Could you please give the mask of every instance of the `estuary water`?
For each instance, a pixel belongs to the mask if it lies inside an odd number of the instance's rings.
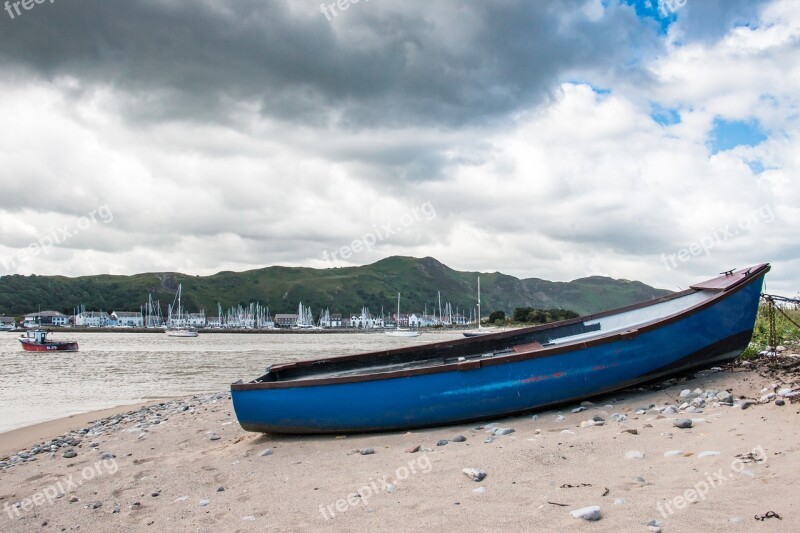
[[[276,363],[431,343],[461,337],[460,333],[425,333],[415,338],[388,337],[382,333],[330,333],[266,334],[202,333],[196,338],[174,338],[162,333],[74,333],[67,329],[50,334],[54,340],[76,339],[81,350],[71,353],[59,352],[39,353],[23,351],[17,339],[18,333],[0,331],[0,432],[74,414],[155,399],[226,390],[237,379],[250,380],[263,374],[266,366]]]

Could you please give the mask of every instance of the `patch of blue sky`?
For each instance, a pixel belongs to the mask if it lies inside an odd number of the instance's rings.
[[[573,79],[564,80],[564,83],[568,83],[574,85],[583,85],[589,87],[596,94],[600,96],[607,96],[613,91],[609,88],[604,88],[598,87],[589,82],[583,80]]]
[[[707,143],[710,148],[712,154],[716,154],[722,151],[730,150],[739,146],[756,146],[768,138],[764,132],[758,120],[742,121],[732,121],[726,120],[720,117],[716,117]]]
[[[677,20],[677,15],[679,8],[686,4],[686,0],[620,0],[624,3],[634,7],[637,16],[642,19],[654,19],[658,25],[661,34],[666,34],[671,24]]]
[[[652,103],[650,117],[657,123],[663,126],[669,126],[681,123],[681,117],[677,108],[667,108],[656,103]]]

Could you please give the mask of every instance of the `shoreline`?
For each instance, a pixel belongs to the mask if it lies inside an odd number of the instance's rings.
[[[731,533],[766,527],[771,531],[797,531],[800,527],[800,504],[792,490],[800,463],[800,358],[794,355],[738,363],[600,396],[583,402],[482,423],[368,434],[295,436],[248,433],[238,425],[228,392],[198,394],[139,407],[127,406],[99,421],[105,410],[59,420],[72,430],[55,438],[0,465],[0,527],[14,531],[81,530],[106,532],[173,529],[227,533],[257,531],[409,530],[588,531],[699,531]],[[596,526],[570,513],[598,505],[600,521]],[[37,436],[56,429],[51,421],[32,433]],[[478,470],[485,475],[478,480],[470,476]]]
[[[35,444],[69,432],[90,424],[98,420],[136,410],[143,407],[155,405],[171,398],[163,398],[136,402],[128,404],[121,404],[113,407],[77,413],[0,432],[0,459],[5,458],[16,451],[28,448]]]
[[[387,331],[393,331],[394,328],[375,329],[330,328],[317,330],[284,328],[266,329],[235,329],[197,328],[197,332],[201,334],[297,334],[305,335],[318,334],[381,334]],[[95,328],[79,327],[42,326],[41,329],[54,333],[129,333],[166,334],[164,329],[124,327],[99,327]],[[465,327],[452,329],[436,328],[419,328],[420,333],[441,334],[455,334],[472,331],[475,327]],[[11,333],[15,334],[24,333],[27,329],[17,329],[0,333]],[[517,328],[526,326],[513,326]]]

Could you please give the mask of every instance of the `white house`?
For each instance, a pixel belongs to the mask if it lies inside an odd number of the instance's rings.
[[[198,327],[203,328],[206,324],[206,318],[204,312],[198,313],[192,313],[188,314],[187,319],[187,324],[191,327]]]
[[[85,311],[76,315],[75,316],[75,326],[82,327],[105,327],[109,326],[112,319],[108,314],[103,311]],[[113,319],[113,320],[116,325],[116,319]]]
[[[47,310],[49,311],[45,311],[27,314],[24,319],[23,327],[28,328],[40,326],[66,326],[69,322],[69,317],[57,311]]]
[[[350,327],[364,329],[384,328],[384,322],[382,317],[373,316],[367,307],[363,307],[360,314],[351,313],[350,320]]]
[[[125,327],[143,327],[144,323],[144,319],[141,312],[131,312],[115,311],[110,315],[115,318],[118,326]]]

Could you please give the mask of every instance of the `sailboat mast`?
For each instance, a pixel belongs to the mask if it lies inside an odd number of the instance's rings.
[[[398,292],[397,312],[396,327],[396,329],[400,330],[400,292]]]
[[[477,318],[478,326],[480,329],[481,322],[480,309],[481,305],[480,292],[480,278],[478,275],[478,304],[477,306],[478,316]]]

